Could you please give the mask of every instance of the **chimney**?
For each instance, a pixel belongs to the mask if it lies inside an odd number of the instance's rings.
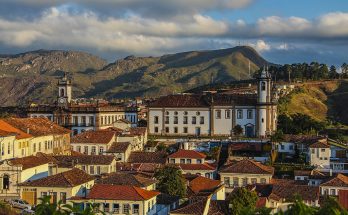
[[[332,169],[330,167],[330,178],[332,175]]]
[[[30,130],[31,129],[27,128],[27,134],[30,134]]]

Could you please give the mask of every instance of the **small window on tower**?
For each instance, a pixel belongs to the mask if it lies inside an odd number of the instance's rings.
[[[261,85],[261,90],[264,91],[266,90],[266,86],[265,82],[262,82]]]
[[[62,88],[60,93],[60,97],[64,97],[65,96],[64,89]]]

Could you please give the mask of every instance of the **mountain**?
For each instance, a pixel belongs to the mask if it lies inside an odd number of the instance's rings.
[[[64,71],[69,73],[73,80],[73,97],[104,98],[109,99],[140,96],[156,96],[188,90],[205,84],[225,82],[250,78],[249,65],[251,73],[269,63],[259,55],[253,48],[245,46],[239,46],[234,48],[205,51],[194,51],[165,55],[158,57],[141,57],[129,56],[109,64],[105,60],[87,53],[74,51],[42,50],[13,55],[0,55],[0,90],[5,93],[0,93],[0,102],[3,106],[8,105],[24,104],[30,101],[45,102],[45,103],[54,101],[56,97],[56,86],[57,78],[61,77]]]

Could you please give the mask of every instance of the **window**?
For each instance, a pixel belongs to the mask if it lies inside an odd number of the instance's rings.
[[[47,150],[48,145],[46,140],[45,142],[45,150]]]
[[[261,184],[266,184],[266,179],[265,178],[261,178],[260,180]]]
[[[194,115],[192,118],[192,124],[196,124],[196,117]]]
[[[104,119],[105,118],[101,117],[101,125],[104,125]]]
[[[99,149],[99,153],[100,155],[104,153],[104,148],[101,146]]]
[[[289,147],[289,150],[293,150],[294,148],[293,144],[292,146],[291,144]]]
[[[239,181],[238,177],[234,177],[233,180],[233,185],[234,187],[238,187],[239,185]]]
[[[253,119],[253,111],[251,110],[247,110],[247,119]]]
[[[43,197],[47,196],[47,192],[41,192],[41,197]]]
[[[94,118],[95,117],[91,116],[89,118],[89,124],[90,126],[94,126]]]
[[[33,152],[36,152],[36,143],[34,143],[33,146]],[[8,154],[10,154],[10,145],[8,145]]]
[[[113,204],[113,212],[117,214],[118,212],[119,214],[120,206],[119,204]]]
[[[202,159],[198,159],[196,160],[197,164],[201,164],[202,163]]]
[[[123,212],[124,214],[128,214],[129,212],[129,204],[124,204],[123,207]]]
[[[178,127],[174,127],[174,133],[178,133]]]
[[[73,123],[76,127],[78,124],[78,116],[74,116],[73,119]]]
[[[281,150],[284,150],[285,148],[285,146],[283,145],[281,145]]]
[[[81,118],[82,126],[86,126],[86,116],[82,116]]]
[[[183,133],[188,133],[188,127],[184,127],[183,129]]]
[[[201,116],[200,119],[200,124],[204,124],[204,116]]]
[[[221,119],[221,110],[216,110],[216,119]]]
[[[185,164],[185,159],[180,159],[180,163],[183,164]]]
[[[169,127],[165,127],[165,132],[168,133],[169,133]]]
[[[335,189],[331,189],[330,192],[331,195],[336,195],[336,190]]]
[[[178,124],[178,117],[176,115],[174,118],[174,124]]]
[[[251,184],[256,184],[257,183],[257,179],[255,178],[251,178]]]
[[[108,203],[103,203],[103,208],[104,212],[109,212],[110,208],[110,204]]]
[[[200,112],[198,110],[196,113],[197,116],[200,116]]]
[[[248,181],[247,178],[243,178],[242,181],[242,185],[245,186],[246,186]]]
[[[187,159],[187,163],[190,164],[192,163],[192,160],[191,159]]]
[[[225,177],[224,179],[224,183],[228,188],[230,185],[230,178],[229,177]]]
[[[84,146],[84,154],[88,154],[88,146]]]
[[[243,111],[241,110],[237,110],[237,119],[242,119],[243,117]]]
[[[66,202],[66,192],[61,192],[60,195],[60,200],[63,201],[61,202],[65,204]]]
[[[322,147],[321,152],[325,152],[325,149],[323,148]]]
[[[82,170],[86,172],[86,166],[83,165],[82,168]]]
[[[41,151],[41,142],[39,142],[38,149],[38,151]]]
[[[261,121],[262,121],[263,124],[264,122],[264,118],[263,117]]]
[[[10,179],[9,175],[5,174],[2,179],[3,183],[2,181],[2,188],[8,190],[9,188],[10,183]]]
[[[154,123],[157,124],[159,123],[159,117],[158,116],[154,116]]]
[[[175,163],[175,159],[170,159],[170,163],[174,163],[173,164]]]
[[[165,119],[165,124],[169,124],[169,116],[166,116]]]
[[[184,111],[184,115],[188,115],[188,112],[186,111]]]
[[[93,175],[94,175],[94,166],[90,166],[90,174]]]
[[[91,155],[96,155],[96,147],[94,146],[92,146],[91,151]]]
[[[50,192],[51,199],[51,203],[55,203],[56,205],[57,201],[57,192]]]
[[[266,87],[265,84],[266,86],[265,82],[261,82],[261,90],[264,91],[266,90]]]
[[[157,133],[158,133],[158,127],[154,127],[154,132]]]
[[[81,152],[81,146],[76,146],[76,150],[77,152]]]
[[[315,149],[311,149],[311,153],[314,154],[315,154]]]
[[[188,124],[188,117],[186,116],[184,116],[183,120],[183,124]]]
[[[178,115],[178,112],[176,111],[175,110],[174,115]]]
[[[225,117],[226,119],[230,119],[231,118],[231,114],[230,110],[225,110]]]
[[[138,214],[139,212],[139,205],[137,204],[133,204],[133,214]]]

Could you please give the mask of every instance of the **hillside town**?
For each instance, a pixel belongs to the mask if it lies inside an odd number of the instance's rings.
[[[256,91],[206,91],[199,93],[173,94],[146,101],[139,99],[127,104],[113,104],[106,101],[80,101],[72,98],[73,83],[66,74],[57,82],[57,101],[52,104],[31,104],[27,107],[25,116],[8,115],[0,118],[0,198],[19,213],[26,214],[33,214],[51,204],[59,210],[64,207],[82,211],[88,211],[98,214],[129,214],[166,215],[201,214],[206,215],[229,214],[241,214],[249,204],[256,215],[262,210],[267,210],[269,214],[285,212],[293,205],[300,204],[311,207],[319,207],[325,205],[328,197],[334,198],[342,208],[348,209],[348,178],[347,145],[320,134],[280,134],[277,129],[278,119],[277,103],[279,98],[288,94],[293,90],[294,86],[275,86],[268,70],[264,69],[255,80]]]

